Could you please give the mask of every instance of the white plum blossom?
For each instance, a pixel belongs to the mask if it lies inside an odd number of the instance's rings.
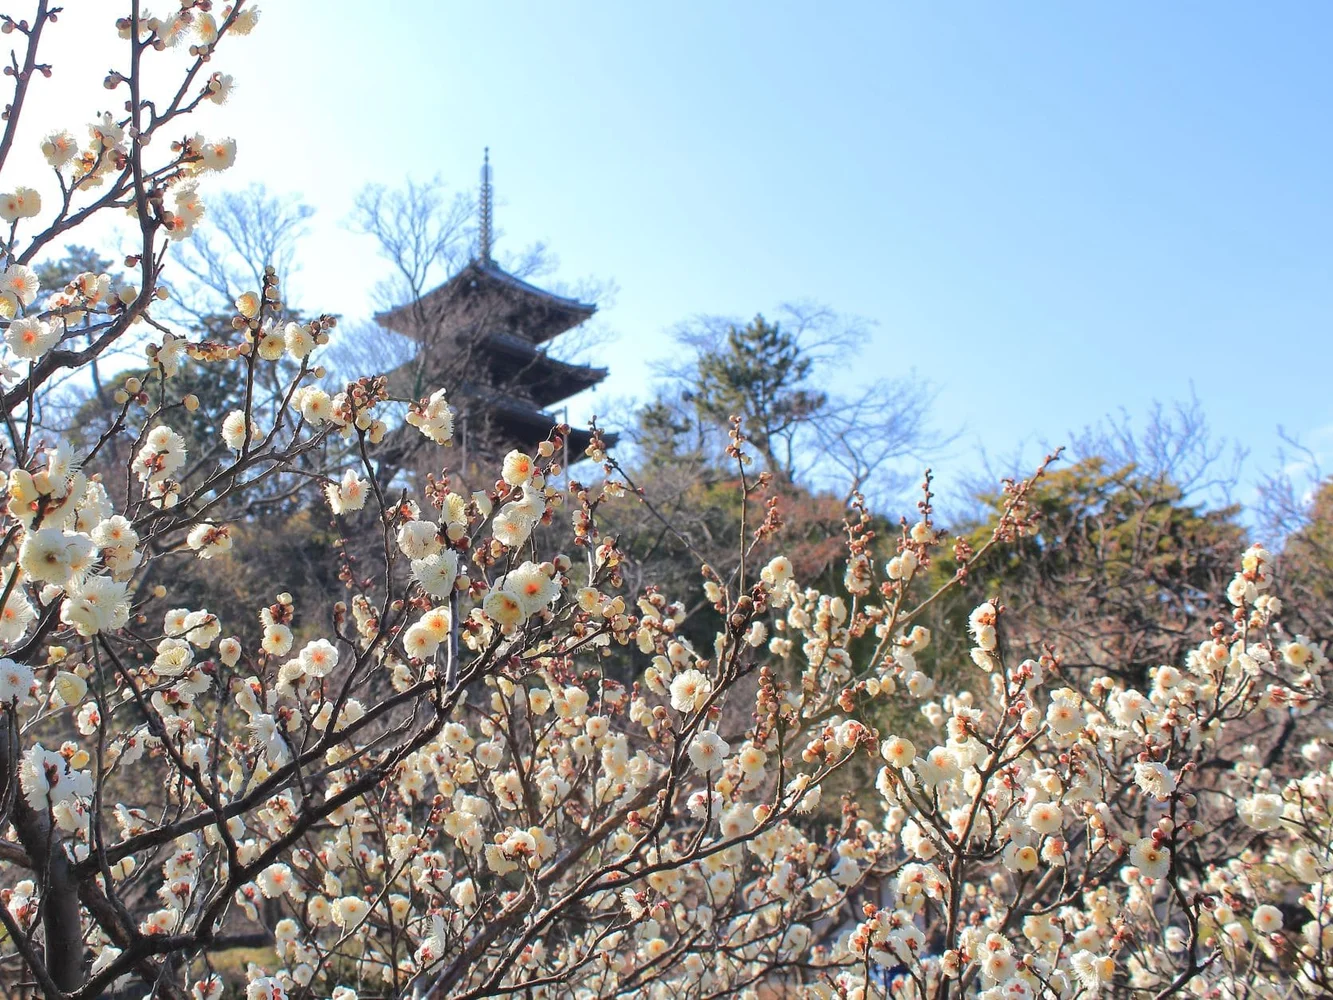
[[[670,684],[671,706],[681,712],[694,712],[700,709],[707,701],[712,689],[711,683],[707,676],[697,669],[692,668],[684,671],[674,677]]]
[[[443,389],[435,391],[423,404],[412,406],[405,419],[407,423],[416,427],[425,436],[436,444],[446,445],[451,443],[453,435],[453,414],[445,397],[445,393]]]
[[[690,744],[688,752],[692,763],[702,772],[717,770],[724,766],[731,749],[727,742],[712,730],[703,730],[695,735]]]

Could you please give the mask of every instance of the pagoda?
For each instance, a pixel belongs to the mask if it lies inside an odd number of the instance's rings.
[[[375,315],[380,326],[418,342],[417,358],[389,374],[391,394],[415,398],[443,387],[458,410],[454,439],[468,457],[490,459],[515,447],[531,452],[561,422],[559,411],[564,400],[603,381],[607,369],[559,361],[545,350],[555,338],[589,320],[597,306],[543,290],[503,270],[492,258],[492,198],[491,171],[487,149],[481,176],[478,252],[456,275],[415,302]],[[571,429],[566,443],[569,461],[577,461],[592,440],[588,429]]]

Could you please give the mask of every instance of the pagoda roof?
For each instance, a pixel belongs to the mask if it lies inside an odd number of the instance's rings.
[[[474,259],[445,283],[422,296],[419,302],[397,307],[376,315],[375,319],[385,328],[422,340],[421,322],[444,333],[460,336],[476,329],[478,325],[507,331],[532,343],[542,343],[582,323],[595,313],[596,305],[555,294],[531,284],[503,270],[492,261]]]
[[[492,419],[517,440],[530,447],[545,439],[553,427],[560,422],[555,414],[543,410],[538,407],[486,386],[465,382],[459,388],[459,394],[485,403]],[[590,430],[571,426],[568,438],[571,464],[580,460],[591,439]],[[603,433],[608,446],[614,445],[619,438],[615,433]]]
[[[607,369],[567,362],[554,358],[525,339],[501,332],[488,334],[483,342],[486,348],[510,361],[525,393],[537,404],[543,406],[550,405],[600,383],[607,376]]]

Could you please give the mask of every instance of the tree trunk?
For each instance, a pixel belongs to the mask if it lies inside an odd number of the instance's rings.
[[[44,959],[45,971],[56,987],[65,993],[77,990],[84,982],[84,953],[77,883],[59,831],[49,814],[40,813],[31,808],[23,794],[19,781],[20,745],[16,722],[10,711],[0,711],[0,802],[9,803],[9,817],[32,864],[34,880],[39,888],[45,949]]]

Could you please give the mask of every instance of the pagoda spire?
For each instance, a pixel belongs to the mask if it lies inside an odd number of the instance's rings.
[[[484,264],[491,263],[493,238],[492,174],[489,162],[489,146],[484,149],[484,161],[481,170],[479,209],[479,261]]]

